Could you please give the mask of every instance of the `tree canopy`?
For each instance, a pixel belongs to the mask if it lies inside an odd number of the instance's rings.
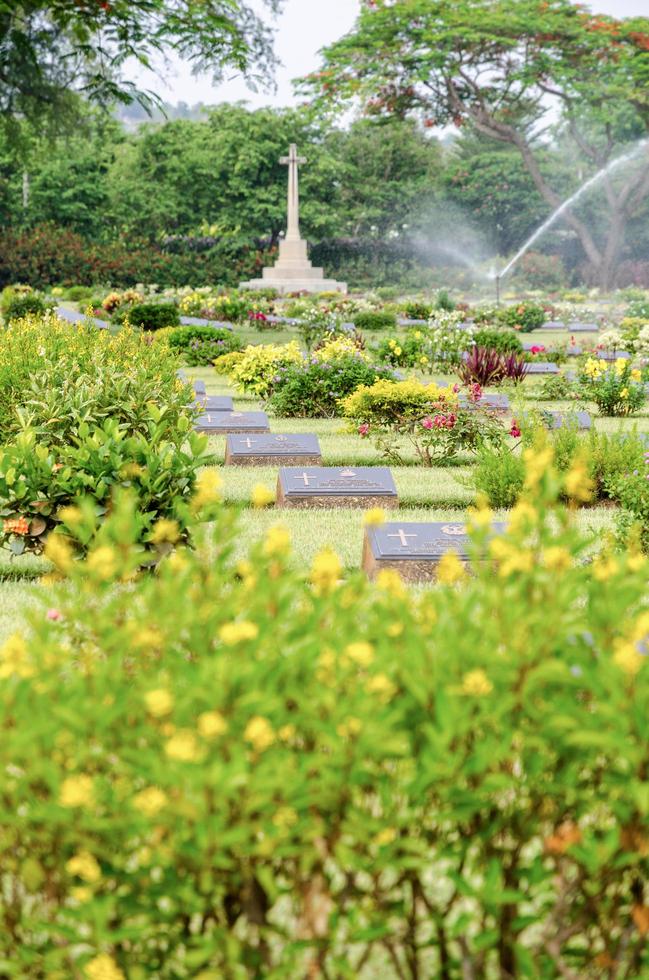
[[[469,126],[488,138],[509,144],[519,152],[538,192],[552,209],[563,200],[553,181],[543,172],[538,156],[558,120],[593,170],[604,167],[625,145],[645,135],[649,129],[649,17],[621,19],[590,14],[582,5],[565,0],[364,0],[356,28],[325,51],[325,67],[307,80],[307,88],[320,96],[322,103],[337,104],[358,100],[369,115],[398,116],[419,112],[429,126]],[[605,285],[623,242],[624,226],[649,191],[649,155],[619,183],[604,182],[610,216],[609,233],[599,242],[575,212],[568,212],[566,218]]]
[[[271,30],[256,11],[260,7],[243,0],[61,0],[0,0],[0,120],[7,124],[30,119],[53,130],[77,115],[79,95],[101,104],[138,99],[150,104],[156,96],[139,90],[124,74],[129,59],[146,68],[156,66],[156,59],[174,51],[197,70],[208,71],[220,79],[225,69],[234,67],[252,79],[268,79],[274,65]],[[276,11],[284,0],[259,0],[270,11]]]

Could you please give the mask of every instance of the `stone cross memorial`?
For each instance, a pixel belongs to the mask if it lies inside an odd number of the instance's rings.
[[[277,505],[282,507],[321,508],[368,508],[373,507],[394,508],[398,507],[398,495],[390,470],[385,467],[305,467],[281,468],[278,475],[277,492]]]
[[[445,522],[425,523],[387,523],[366,528],[363,547],[362,566],[371,579],[382,569],[396,569],[405,581],[415,582],[428,581],[434,579],[438,562],[449,551],[455,551],[462,562],[467,562],[469,538],[464,524]],[[494,534],[503,533],[506,528],[506,523],[496,522],[491,526]]]
[[[310,434],[272,434],[251,435],[229,434],[226,440],[225,465],[257,466],[278,464],[293,466],[319,466],[321,462],[321,452],[317,436]]]
[[[244,413],[225,411],[207,412],[196,420],[194,427],[197,432],[212,434],[222,434],[242,432],[248,433],[269,432],[268,416],[263,412],[252,412]]]
[[[347,292],[347,284],[324,278],[323,269],[312,266],[307,254],[307,241],[301,238],[299,226],[299,204],[298,165],[306,163],[305,158],[298,156],[296,144],[291,144],[288,156],[280,158],[280,163],[288,166],[288,174],[287,231],[279,246],[279,256],[275,266],[264,268],[261,279],[254,279],[240,284],[242,289],[257,289],[273,287],[282,293],[300,291],[314,292],[333,291]]]

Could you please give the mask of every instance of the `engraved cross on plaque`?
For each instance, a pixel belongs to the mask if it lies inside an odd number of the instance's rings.
[[[289,167],[288,178],[288,222],[286,240],[300,240],[299,223],[299,201],[298,178],[298,165],[306,163],[306,159],[297,155],[297,149],[296,144],[291,144],[289,150],[289,156],[280,158],[280,163]]]
[[[249,450],[256,441],[257,440],[251,440],[248,436],[245,441],[245,444]]]
[[[295,479],[300,480],[300,479],[304,481],[304,486],[306,487],[310,486],[310,480],[309,475],[304,472],[303,473],[295,476]]]
[[[396,533],[392,534],[388,534],[387,537],[395,537],[400,539],[400,542],[403,547],[408,547],[408,538],[415,538],[418,536],[415,534],[407,534],[403,529],[399,529]]]

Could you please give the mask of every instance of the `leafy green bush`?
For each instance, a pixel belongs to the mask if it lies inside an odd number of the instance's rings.
[[[131,580],[139,565],[137,515],[120,506],[85,565],[71,567],[71,584],[50,590],[25,635],[12,637],[2,648],[0,697],[3,828],[0,855],[6,897],[0,904],[0,957],[14,977],[161,978],[262,977],[543,977],[596,975],[602,953],[621,977],[646,974],[647,770],[646,707],[649,696],[647,562],[634,552],[585,556],[598,540],[578,529],[568,509],[551,506],[556,475],[547,456],[528,466],[526,496],[513,513],[509,532],[489,539],[490,512],[473,514],[473,574],[467,577],[456,557],[441,563],[437,588],[410,592],[388,571],[373,586],[358,572],[345,577],[333,552],[318,554],[308,577],[291,570],[287,532],[274,527],[238,566],[231,558],[236,539],[229,510],[217,513],[213,538],[163,559],[157,573]]]
[[[358,353],[348,353],[331,360],[311,359],[302,363],[292,364],[279,372],[267,405],[272,413],[280,417],[335,417],[341,413],[340,399],[353,392],[362,385],[372,384],[377,378],[393,378],[392,372],[388,369],[373,366]]]
[[[48,310],[48,306],[42,297],[38,294],[34,292],[18,294],[3,301],[2,308],[3,317],[7,323],[12,321],[21,319],[31,314],[36,315],[43,314]]]
[[[524,302],[508,307],[506,307],[499,311],[498,318],[502,324],[525,333],[530,332],[541,327],[545,321],[546,317],[545,309],[541,306],[530,302]]]
[[[220,356],[215,364],[216,369],[221,373],[225,373],[240,391],[249,392],[263,398],[268,396],[279,379],[282,372],[291,366],[302,362],[302,353],[297,343],[293,341],[284,345],[275,344],[265,345],[249,345],[242,351]]]
[[[479,448],[476,454],[476,462],[465,484],[470,486],[494,508],[500,509],[511,508],[516,504],[523,490],[525,471],[525,465],[522,455],[508,448],[496,448],[486,445]]]
[[[501,354],[512,353],[521,353],[523,350],[522,342],[515,332],[508,330],[493,328],[481,328],[474,333],[473,338],[477,346],[494,350]]]
[[[94,292],[93,287],[80,285],[76,285],[70,287],[65,290],[65,298],[72,302],[81,302],[89,300],[93,296]]]
[[[171,330],[166,339],[172,349],[182,353],[188,366],[211,365],[217,357],[235,351],[239,351],[243,349],[241,338],[230,330],[196,326],[184,326]]]
[[[204,443],[191,432],[191,388],[176,377],[177,359],[165,344],[150,344],[143,335],[127,329],[115,335],[70,325],[51,316],[18,321],[0,334],[0,512],[2,519],[2,544],[18,554],[25,550],[40,551],[49,532],[62,521],[61,510],[88,497],[99,516],[111,505],[112,491],[125,486],[137,490],[143,535],[158,518],[178,520],[180,536],[185,532],[179,508],[193,490],[197,468],[205,463]]]
[[[381,331],[387,329],[395,329],[397,325],[395,315],[381,311],[369,311],[355,314],[353,321],[357,330],[372,331]]]
[[[420,320],[428,320],[433,312],[434,307],[431,303],[415,300],[408,300],[402,307],[404,316],[409,319]]]
[[[589,358],[580,368],[579,381],[584,397],[594,401],[602,415],[615,416],[628,416],[636,413],[645,404],[646,396],[641,370],[633,368],[632,361],[628,359],[619,359],[610,364],[599,358]]]
[[[626,311],[625,316],[628,318],[637,318],[645,321],[649,321],[649,299],[646,298],[640,299],[630,303]]]
[[[432,362],[431,345],[428,333],[422,330],[410,328],[398,337],[384,338],[376,349],[377,356],[380,362],[389,364],[398,367],[418,367],[423,370],[428,369]]]
[[[605,433],[592,429],[588,443],[589,474],[594,483],[596,496],[600,498],[609,497],[617,500],[618,490],[628,475],[643,471],[644,465],[644,456],[647,446],[643,438],[636,432],[627,432]]]
[[[629,544],[634,538],[640,542],[642,549],[645,554],[649,553],[649,453],[645,453],[641,466],[637,469],[630,473],[626,473],[620,478],[611,480],[609,485],[611,493],[619,502],[622,508],[617,521],[618,534],[624,543]]]
[[[504,433],[500,421],[491,413],[475,405],[470,408],[459,407],[457,388],[441,387],[434,383],[426,385],[413,379],[406,381],[377,380],[373,385],[360,387],[341,402],[343,412],[363,438],[371,437],[384,457],[398,463],[402,463],[404,444],[410,445],[423,465],[432,467],[438,461],[451,458],[464,449],[474,452],[484,444],[498,446],[503,442]]]
[[[158,521],[167,521],[167,538],[158,537],[154,544],[172,543],[186,538],[189,515],[188,504],[194,492],[197,471],[212,457],[205,451],[208,439],[190,431],[189,416],[172,423],[159,408],[149,403],[146,432],[127,436],[116,420],[108,420],[100,427],[81,423],[76,432],[63,444],[49,446],[41,442],[35,430],[27,429],[11,444],[0,449],[0,544],[16,556],[28,551],[40,553],[50,540],[49,534],[58,528],[69,531],[78,519],[77,506],[85,500],[98,520],[103,518],[113,504],[115,491],[130,488],[136,496],[141,536],[146,541]]]
[[[163,328],[180,326],[180,316],[178,307],[170,303],[139,303],[124,309],[124,315],[132,326],[149,331],[153,331]]]

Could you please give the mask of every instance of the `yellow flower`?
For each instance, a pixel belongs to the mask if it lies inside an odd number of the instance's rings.
[[[555,546],[545,549],[542,555],[543,565],[550,571],[561,572],[571,567],[572,561],[571,555],[566,548],[558,546]]]
[[[21,635],[15,633],[8,638],[0,650],[0,679],[15,675],[24,678],[32,677],[36,669],[28,662],[27,646]]]
[[[615,646],[615,651],[613,655],[613,661],[622,671],[630,676],[635,676],[640,669],[645,658],[639,653],[634,643],[625,641],[618,641]]]
[[[152,529],[150,537],[150,541],[155,544],[159,544],[167,542],[173,544],[177,542],[180,536],[180,529],[177,521],[168,519],[160,519],[155,524]]]
[[[44,555],[48,559],[62,572],[66,574],[71,570],[74,563],[73,553],[68,541],[62,534],[49,533],[44,550]]]
[[[375,507],[367,510],[363,516],[363,525],[369,527],[377,527],[383,525],[386,519],[385,511],[380,507]]]
[[[62,807],[73,808],[91,806],[95,803],[93,778],[84,774],[78,774],[66,778],[61,785],[59,795],[59,802]]]
[[[281,741],[289,741],[296,736],[296,729],[294,725],[289,723],[281,727],[278,731],[278,736]]]
[[[342,737],[352,737],[359,734],[362,729],[362,722],[357,717],[350,717],[344,722],[340,723],[337,727],[337,733]]]
[[[92,900],[93,896],[93,890],[86,886],[78,886],[70,889],[69,895],[80,904],[84,904]]]
[[[286,554],[290,550],[291,540],[291,536],[289,531],[286,527],[279,525],[268,528],[265,537],[263,547],[264,554],[270,557],[273,556]]]
[[[272,819],[273,824],[279,828],[286,828],[295,824],[298,820],[298,813],[291,807],[286,806],[278,808]]]
[[[462,683],[462,693],[472,696],[484,696],[490,694],[494,688],[486,673],[483,669],[479,668],[465,674]]]
[[[197,727],[200,734],[206,738],[215,738],[225,733],[228,727],[227,722],[219,712],[215,711],[209,711],[199,715],[197,722]]]
[[[69,874],[80,878],[89,883],[95,883],[101,879],[102,875],[101,868],[94,856],[89,851],[80,851],[78,854],[68,860],[65,867]]]
[[[400,356],[402,352],[402,348],[400,346],[396,346],[394,349],[394,352],[396,356]]]
[[[401,576],[397,570],[386,568],[379,571],[376,578],[376,585],[378,589],[396,598],[406,595],[407,589]]]
[[[261,483],[257,483],[253,488],[251,495],[252,506],[258,509],[264,508],[275,502],[275,493],[270,489]]]
[[[81,509],[76,506],[70,505],[59,509],[57,517],[64,523],[72,528],[81,523],[83,516]]]
[[[200,757],[200,750],[194,732],[189,729],[178,729],[165,744],[165,752],[168,757],[177,761],[190,762],[198,761]]]
[[[399,622],[393,622],[386,627],[386,631],[387,635],[393,638],[400,636],[403,632],[404,628],[403,623]]]
[[[422,355],[419,360],[422,365],[427,365],[429,362],[428,356]]]
[[[529,501],[524,500],[520,500],[511,511],[509,522],[509,530],[515,533],[535,524],[538,519],[538,512]]]
[[[394,350],[394,349],[397,345],[396,346],[396,342],[393,338],[392,340],[390,340],[388,345],[390,349]]]
[[[120,477],[125,478],[132,478],[140,476],[144,473],[143,467],[139,464],[133,461],[125,464],[120,470]],[[183,387],[182,382],[180,387]]]
[[[576,460],[566,475],[564,483],[566,493],[573,500],[579,502],[588,502],[591,498],[594,485],[588,474],[586,466],[582,460]]]
[[[525,486],[532,488],[536,487],[552,464],[554,457],[553,448],[548,446],[542,449],[526,449],[523,455],[524,461],[526,465]]]
[[[602,582],[606,581],[616,574],[619,570],[619,564],[616,558],[609,555],[600,554],[592,564],[593,577],[598,581]]]
[[[414,334],[415,339],[419,340],[420,339],[422,338],[422,334],[421,331],[416,331]]]
[[[180,551],[174,551],[167,556],[164,562],[164,566],[174,573],[180,573],[186,570],[188,566],[188,561],[185,555]]]
[[[438,563],[436,571],[437,577],[437,581],[442,584],[451,585],[455,584],[463,580],[467,574],[463,563],[460,559],[455,551],[449,549],[442,557]]]
[[[243,736],[246,741],[250,743],[257,752],[264,752],[275,740],[275,733],[271,725],[266,718],[259,716],[255,716],[247,723]]]
[[[173,710],[174,701],[171,692],[163,688],[148,691],[145,695],[144,699],[148,712],[152,715],[157,718],[163,717],[168,714]]]
[[[114,547],[107,545],[102,545],[91,551],[88,556],[86,566],[89,572],[93,573],[98,578],[103,581],[109,581],[116,576],[118,568],[118,557]]]
[[[493,520],[493,513],[487,502],[486,498],[482,497],[477,503],[477,507],[470,507],[468,510],[468,523],[475,529],[490,528]]]
[[[617,374],[621,375],[624,373],[627,366],[627,360],[622,358],[618,358],[615,362],[615,369]]]
[[[380,673],[368,679],[365,686],[367,691],[377,695],[386,701],[390,700],[396,692],[396,687],[386,674]]]
[[[151,786],[141,791],[134,796],[132,802],[133,806],[146,817],[151,818],[155,817],[168,803],[168,798],[165,792],[155,786]]]
[[[196,482],[196,489],[192,501],[192,506],[194,510],[199,510],[209,504],[217,503],[221,498],[220,491],[222,487],[222,481],[217,471],[213,469],[203,470],[199,475]]]
[[[107,954],[99,954],[85,965],[84,972],[88,980],[125,980],[125,975],[117,965],[114,959]]]
[[[354,662],[363,667],[367,667],[372,661],[374,657],[374,649],[372,645],[363,641],[348,644],[345,650],[345,654]]]
[[[234,646],[244,641],[253,640],[258,636],[259,630],[257,625],[249,621],[242,620],[224,624],[219,631],[219,636],[222,642],[227,646]]]
[[[332,550],[327,548],[319,552],[314,558],[311,570],[310,579],[319,594],[328,594],[335,588],[342,573],[342,568],[340,560],[337,554]]]
[[[374,838],[374,842],[378,847],[387,845],[393,842],[397,836],[397,832],[395,828],[387,827],[377,833]]]
[[[635,382],[640,382],[642,379],[642,372],[638,369],[633,369],[631,372],[631,379]]]

